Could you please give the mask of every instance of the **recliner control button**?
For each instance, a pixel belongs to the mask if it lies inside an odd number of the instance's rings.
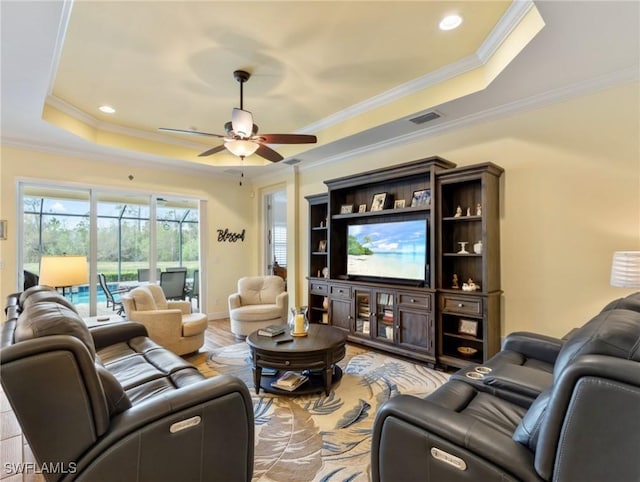
[[[466,470],[467,466],[464,460],[458,457],[444,451],[433,446],[430,451],[432,456],[436,459],[444,462],[462,471]]]

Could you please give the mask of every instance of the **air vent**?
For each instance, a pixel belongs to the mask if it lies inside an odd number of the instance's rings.
[[[441,117],[441,115],[435,111],[431,111],[424,114],[414,118],[413,118],[409,120],[415,124],[420,125],[437,119]]]

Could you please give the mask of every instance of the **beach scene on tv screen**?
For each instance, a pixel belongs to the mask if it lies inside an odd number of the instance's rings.
[[[417,280],[424,280],[425,276],[426,252],[426,222],[422,220],[356,225],[348,226],[348,247],[347,274],[354,276],[364,276],[393,278]]]

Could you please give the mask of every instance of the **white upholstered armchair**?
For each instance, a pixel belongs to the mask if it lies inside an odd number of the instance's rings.
[[[285,289],[284,280],[278,276],[258,276],[254,277],[243,277],[238,282],[238,292],[230,295],[228,300],[231,330],[235,335],[244,337],[261,328],[274,324],[286,324],[287,320],[288,300],[288,294]]]
[[[204,333],[207,327],[207,315],[200,313],[191,313],[191,301],[167,301],[160,285],[151,284],[136,288],[121,297],[128,320],[138,322],[146,326],[150,339],[179,355],[195,352],[204,344]]]

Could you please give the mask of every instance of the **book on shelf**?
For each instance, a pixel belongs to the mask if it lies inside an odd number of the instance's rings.
[[[271,383],[271,386],[280,389],[288,391],[293,391],[308,380],[307,376],[291,371],[286,371],[275,381]]]
[[[284,325],[271,325],[264,328],[259,329],[258,331],[258,335],[262,336],[273,337],[281,334],[285,332],[286,326]]]

